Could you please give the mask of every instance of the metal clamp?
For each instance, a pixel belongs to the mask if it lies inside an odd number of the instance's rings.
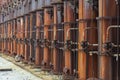
[[[24,44],[26,44],[30,41],[26,38],[23,39]]]
[[[23,43],[24,41],[21,37],[19,41],[21,43]]]
[[[43,42],[39,39],[35,39],[35,43],[37,47],[38,46]]]

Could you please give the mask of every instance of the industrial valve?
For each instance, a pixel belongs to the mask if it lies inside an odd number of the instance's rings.
[[[38,45],[40,43],[40,39],[35,39],[35,43]]]
[[[35,40],[35,45],[38,46],[43,42],[39,39],[35,39],[34,42]]]
[[[63,45],[65,45],[65,49],[71,50],[72,45],[72,41],[70,40],[66,40],[65,44]]]
[[[57,45],[58,40],[57,42],[57,40],[53,40],[52,42],[52,46],[54,49]]]
[[[89,46],[89,43],[86,41],[82,41],[80,44],[82,48],[82,50],[86,52]]]
[[[19,40],[20,43],[23,43],[23,39],[21,37]]]
[[[111,51],[113,47],[113,43],[111,42],[106,42],[103,46],[106,51]]]
[[[18,38],[17,38],[15,40],[18,44]]]
[[[30,38],[29,41],[30,44],[34,44],[34,41],[36,41],[32,38]]]
[[[26,44],[30,41],[26,38],[23,39],[24,44]]]
[[[15,34],[14,36],[13,34],[12,39],[15,40],[16,38]]]
[[[43,39],[42,42],[44,46],[44,47],[48,47],[49,45],[49,41],[47,39]]]
[[[35,62],[35,58],[30,56],[29,58],[30,62]]]
[[[9,38],[10,43],[12,41],[14,40],[11,38]]]

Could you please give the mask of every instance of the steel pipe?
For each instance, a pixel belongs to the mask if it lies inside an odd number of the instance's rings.
[[[97,42],[97,31],[94,30],[88,34],[90,36],[87,36],[86,30],[88,28],[95,28],[97,27],[96,22],[97,21],[93,21],[96,17],[97,16],[97,12],[94,10],[92,5],[90,4],[94,4],[92,2],[90,3],[84,0],[79,0],[79,39],[78,39],[81,44],[82,41],[86,41],[91,44],[96,44]],[[92,56],[85,54],[88,53],[82,50],[80,49],[82,49],[82,45],[79,44],[78,49],[79,49],[78,54],[78,69],[79,79],[85,80],[90,78],[94,78],[96,77],[97,79],[97,64],[93,64],[96,63],[97,63],[97,55],[92,55]],[[91,49],[93,48],[91,47],[90,47]],[[90,25],[87,25],[88,24]],[[95,34],[92,34],[93,33]],[[87,37],[87,40],[86,38]]]
[[[116,13],[115,1],[113,0],[99,0],[99,17],[103,17],[99,20],[99,48],[100,54],[106,50],[102,48],[102,43],[103,45],[106,41],[107,43],[107,35],[106,34],[108,26],[110,26],[109,19],[107,19],[103,18],[107,16],[108,17],[115,17]],[[112,80],[112,72],[111,61],[111,57],[110,56],[102,55],[103,56],[99,56],[99,78],[105,80]],[[109,6],[110,9],[108,9]],[[108,3],[109,1],[109,5]],[[112,5],[114,6],[111,6]]]

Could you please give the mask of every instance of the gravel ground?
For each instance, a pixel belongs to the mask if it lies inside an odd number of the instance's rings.
[[[0,71],[0,80],[43,80],[41,79],[26,71],[17,66],[12,63],[8,61],[3,58],[0,57],[0,69],[12,69],[12,71]]]

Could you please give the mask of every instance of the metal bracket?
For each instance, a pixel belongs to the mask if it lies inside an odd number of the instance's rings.
[[[63,71],[65,75],[69,75],[70,74],[70,70],[68,68],[64,68]]]

